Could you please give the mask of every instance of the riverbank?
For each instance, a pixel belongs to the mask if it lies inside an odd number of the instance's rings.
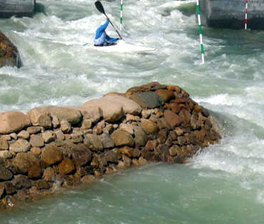
[[[60,107],[50,106],[32,109],[25,114],[20,112],[4,112],[0,114],[0,165],[0,193],[2,209],[15,205],[17,201],[31,200],[47,194],[51,194],[67,187],[81,184],[131,166],[137,166],[160,161],[171,163],[184,163],[186,159],[191,157],[200,149],[216,143],[221,138],[217,124],[206,109],[194,102],[182,88],[175,86],[162,85],[156,82],[152,82],[138,87],[131,88],[124,93],[110,93],[101,98],[88,101],[79,107]]]

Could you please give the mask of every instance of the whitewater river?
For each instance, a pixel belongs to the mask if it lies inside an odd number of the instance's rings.
[[[220,144],[209,147],[183,165],[153,164],[145,167],[133,168],[127,171],[106,177],[87,187],[69,191],[59,196],[24,205],[11,212],[7,211],[0,213],[0,224],[29,224],[33,223],[50,224],[161,224],[165,223],[190,224],[264,224],[264,64],[264,31],[240,30],[222,30],[203,28],[203,35],[205,54],[205,65],[201,64],[199,32],[195,17],[195,3],[179,6],[181,1],[163,0],[144,0],[124,1],[122,34],[125,42],[157,48],[155,52],[148,54],[107,53],[85,49],[82,44],[92,43],[95,30],[105,18],[94,6],[94,0],[37,0],[39,12],[32,18],[13,18],[0,20],[1,30],[17,45],[24,66],[19,69],[6,67],[0,69],[0,112],[18,110],[25,113],[35,107],[49,105],[80,105],[88,100],[98,98],[111,91],[124,92],[129,88],[153,81],[157,81],[163,84],[178,85],[190,93],[192,99],[209,109],[221,127],[223,137]],[[119,27],[120,1],[102,1],[107,14],[115,25]],[[117,37],[116,33],[109,24],[108,31],[110,36]]]

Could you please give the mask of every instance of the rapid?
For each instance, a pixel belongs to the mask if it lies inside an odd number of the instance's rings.
[[[0,112],[17,110],[25,113],[35,107],[50,105],[70,105],[77,106],[91,99],[99,98],[109,92],[125,92],[128,88],[154,81],[164,84],[178,85],[188,92],[193,100],[210,110],[211,115],[217,120],[222,131],[222,138],[219,144],[210,146],[199,153],[185,164],[151,164],[147,166],[133,168],[98,180],[86,187],[81,187],[67,191],[60,195],[46,198],[35,202],[23,204],[17,208],[0,213],[0,224],[9,224],[53,223],[60,224],[149,224],[173,223],[188,224],[255,224],[264,223],[264,45],[264,31],[245,30],[215,29],[203,27],[203,37],[205,53],[205,64],[201,65],[201,57],[198,26],[196,22],[195,1],[189,2],[166,0],[158,1],[148,0],[124,1],[123,14],[123,26],[121,33],[125,42],[145,46],[156,48],[155,52],[139,54],[102,52],[85,49],[82,45],[86,43],[92,44],[95,30],[105,18],[94,6],[94,1],[86,0],[37,0],[39,12],[32,18],[13,18],[0,20],[1,31],[18,47],[23,64],[22,68],[0,67]],[[119,27],[120,1],[102,1],[106,12],[115,26]],[[107,30],[110,36],[118,37],[110,24]]]

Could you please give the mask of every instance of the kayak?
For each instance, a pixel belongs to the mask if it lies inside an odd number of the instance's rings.
[[[113,52],[130,53],[147,53],[155,51],[155,48],[148,47],[136,45],[126,43],[122,40],[120,41],[118,41],[117,44],[113,45],[105,46],[100,46],[88,45],[84,46],[85,48],[85,49],[102,51],[105,52]]]

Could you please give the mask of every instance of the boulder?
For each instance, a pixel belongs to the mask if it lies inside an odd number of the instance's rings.
[[[26,153],[18,153],[14,159],[13,158],[12,164],[14,167],[17,173],[24,174],[29,174],[27,175],[31,178],[38,178],[41,176],[42,172],[40,162],[40,160],[38,159],[33,155]]]
[[[172,128],[179,126],[182,122],[183,124],[183,119],[181,117],[174,113],[170,110],[165,110],[164,115],[164,117],[166,121],[170,126]]]
[[[73,107],[67,106],[63,107],[49,106],[48,108],[50,113],[52,117],[57,117],[59,120],[60,121],[64,120],[69,122],[72,125],[78,124],[81,120],[82,119],[82,115],[80,111],[77,107]]]
[[[103,116],[103,112],[101,108],[99,106],[95,105],[92,105],[89,101],[85,103],[80,107],[78,107],[78,108],[82,114],[83,118],[83,120],[88,119],[86,120],[91,120],[92,123],[98,122],[101,118]]]
[[[91,150],[96,151],[102,151],[104,147],[104,146],[98,135],[94,134],[87,134],[85,137],[84,141]]]
[[[13,175],[13,174],[10,170],[5,168],[6,167],[0,166],[0,181],[4,181],[12,179]]]
[[[119,129],[115,131],[114,132],[111,136],[111,137],[115,144],[115,146],[133,146],[134,144],[134,140],[132,136],[132,135],[127,132],[120,129]]]
[[[103,145],[103,148],[113,148],[115,145],[114,141],[113,141],[109,135],[110,134],[103,133],[103,134],[99,136],[99,138]]]
[[[123,96],[110,94],[103,97],[104,98],[107,100],[121,103],[121,104],[123,108],[124,113],[128,114],[139,115],[142,109],[140,105],[134,101],[128,98]]]
[[[43,173],[43,177],[45,181],[50,181],[50,182],[55,180],[55,176],[56,178],[55,173],[55,172],[53,168],[51,167],[49,167],[45,169]]]
[[[26,177],[28,176],[22,175],[16,175],[12,181],[13,186],[17,189],[25,189],[25,188],[27,189],[31,187],[31,181]]]
[[[53,145],[49,145],[43,149],[41,156],[41,160],[42,160],[49,166],[57,163],[62,161],[63,157],[63,153],[62,152],[57,146]]]
[[[13,157],[13,155],[10,151],[6,150],[2,150],[4,151],[0,151],[0,158],[5,159],[9,159]]]
[[[34,108],[31,110],[27,112],[28,116],[30,117],[31,123],[35,126],[40,126],[48,129],[52,127],[52,120],[49,112],[49,108],[47,107],[37,107],[39,108]]]
[[[147,140],[147,136],[145,132],[141,127],[134,125],[133,127],[134,131],[134,135],[135,135],[134,139],[135,141],[135,145],[141,147],[139,146],[144,146],[146,144]]]
[[[91,151],[87,148],[87,146],[83,144],[79,144],[74,147],[71,152],[72,159],[76,167],[80,167],[87,164],[87,163],[91,161],[92,155]]]
[[[164,101],[163,100],[157,93],[153,92],[142,92],[140,93],[136,93],[135,96],[142,100],[146,106],[147,110],[148,109],[158,108],[163,105]]]
[[[30,142],[31,146],[36,147],[43,147],[44,145],[44,138],[43,140],[42,136],[33,134],[30,136]]]
[[[75,169],[74,162],[73,164],[72,160],[68,159],[63,160],[58,166],[59,170],[59,171],[62,176],[70,173],[74,171]]]
[[[71,124],[76,124],[80,122],[82,118],[82,115],[78,108],[74,107],[66,107],[46,106],[48,107],[43,107],[35,108],[27,112],[33,125],[37,126],[41,126],[45,128],[51,128],[53,124],[52,119],[53,121],[53,116],[55,119],[59,119],[59,122],[63,120],[67,121]]]
[[[166,89],[160,89],[155,92],[162,98],[164,102],[166,102],[170,100],[175,98],[175,96],[174,92]]]
[[[10,145],[10,151],[13,152],[17,153],[21,152],[25,152],[29,151],[30,147],[30,143],[27,140],[23,139],[18,139],[18,140],[11,144]]]
[[[100,99],[91,100],[82,105],[84,108],[92,106],[96,106],[100,107],[102,111],[103,117],[105,120],[106,121],[112,123],[117,121],[121,119],[124,113],[123,112],[123,108],[121,103],[108,100],[108,99],[104,97]]]
[[[142,127],[146,134],[151,134],[156,133],[159,129],[158,125],[153,121],[151,120],[145,119],[141,119],[141,123]]]
[[[28,134],[30,133],[24,130],[23,130],[17,134],[18,139],[19,138],[22,138],[26,140],[30,138],[29,137],[30,135]]]
[[[8,150],[9,149],[9,145],[7,140],[3,139],[0,139],[0,150]]]
[[[4,112],[0,114],[0,124],[1,122],[0,130],[0,134],[8,134],[10,133],[19,131],[26,127],[31,125],[31,123],[29,118],[30,117],[20,112],[14,111],[10,111],[12,112]]]

